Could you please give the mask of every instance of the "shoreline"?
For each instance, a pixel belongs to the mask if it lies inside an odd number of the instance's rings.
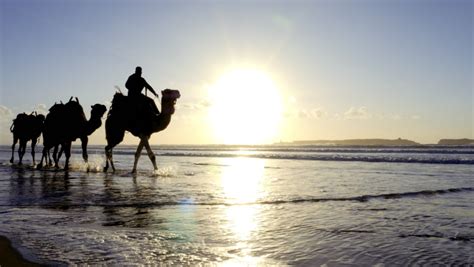
[[[0,235],[0,266],[41,266],[40,264],[27,260],[17,249],[12,246],[12,244],[11,240],[4,236]]]

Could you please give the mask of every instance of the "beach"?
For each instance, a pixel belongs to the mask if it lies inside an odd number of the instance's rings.
[[[103,173],[104,158],[102,146],[91,146],[89,173],[81,159],[80,148],[74,147],[70,171],[51,168],[37,170],[31,166],[31,158],[26,153],[24,166],[9,163],[10,152],[8,147],[0,148],[0,235],[15,239],[14,243],[29,261],[50,265],[88,264],[93,265],[146,264],[183,265],[248,265],[252,266],[319,265],[345,265],[349,266],[372,265],[473,265],[474,235],[474,181],[472,177],[474,162],[474,149],[470,147],[279,147],[178,146],[154,147],[159,168],[155,173],[146,154],[140,160],[137,174],[130,173],[133,162],[134,146],[122,146],[115,150],[116,173]]]

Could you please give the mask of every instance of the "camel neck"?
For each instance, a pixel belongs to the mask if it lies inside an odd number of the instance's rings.
[[[157,117],[154,122],[153,132],[158,132],[164,130],[170,124],[171,118],[171,114],[161,113],[157,116]]]
[[[87,135],[91,135],[94,131],[100,127],[102,123],[100,118],[92,116],[91,117],[87,123]]]

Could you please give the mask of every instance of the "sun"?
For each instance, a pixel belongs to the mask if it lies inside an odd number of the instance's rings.
[[[209,117],[212,130],[216,142],[222,144],[266,144],[274,141],[278,133],[280,120],[282,115],[282,102],[279,90],[269,75],[260,70],[254,69],[237,69],[226,73],[219,78],[209,89],[209,95],[211,106],[209,109]]]

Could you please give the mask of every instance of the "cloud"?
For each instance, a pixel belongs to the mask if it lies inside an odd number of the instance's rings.
[[[9,117],[11,117],[13,114],[12,110],[5,106],[1,105],[0,106],[0,117],[4,118]]]
[[[310,113],[308,111],[304,110],[300,110],[298,111],[297,112],[297,116],[300,118],[308,118],[310,117]]]
[[[402,116],[398,114],[392,114],[390,117],[391,119],[396,120],[401,120],[402,118]]]
[[[312,109],[301,109],[294,111],[287,111],[283,113],[284,116],[290,118],[312,119],[321,119],[325,117],[327,117],[328,113],[321,108],[314,108]]]
[[[417,120],[421,119],[421,116],[419,115],[412,115],[411,118],[413,120]]]
[[[205,99],[204,99],[196,103],[189,103],[177,104],[177,108],[181,108],[191,110],[203,110],[208,108],[213,105],[212,104],[209,100]]]
[[[322,109],[323,108],[316,108],[311,110],[311,116],[316,119],[320,119],[327,116],[327,112]]]
[[[35,106],[33,110],[37,112],[39,114],[47,115],[45,114],[47,114],[49,109],[47,107],[45,104],[39,104]]]
[[[11,109],[5,106],[1,105],[0,106],[0,143],[5,144],[5,143],[9,143],[11,139],[10,126],[11,126],[14,115]]]
[[[369,119],[371,116],[365,106],[363,106],[358,108],[352,107],[347,111],[344,114],[344,118],[347,119]]]

